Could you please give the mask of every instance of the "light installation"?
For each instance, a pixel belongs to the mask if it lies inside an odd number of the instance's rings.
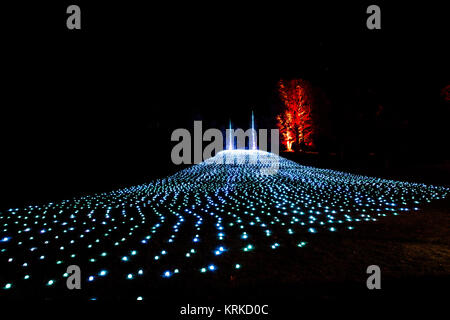
[[[233,150],[233,135],[231,123],[231,119],[229,122],[228,142],[228,146],[227,149],[229,150]]]
[[[450,189],[445,187],[390,180],[301,165],[273,154],[257,150],[226,150],[207,160],[168,177],[145,184],[119,190],[36,206],[8,210],[0,213],[0,267],[2,271],[1,294],[7,294],[19,290],[44,288],[49,295],[58,288],[65,288],[67,266],[79,265],[82,271],[83,285],[93,295],[87,298],[94,301],[103,297],[95,295],[96,287],[139,287],[139,283],[154,283],[155,279],[164,282],[183,277],[188,280],[193,274],[228,277],[228,272],[242,272],[255,252],[270,252],[275,255],[281,250],[299,250],[315,244],[306,237],[316,237],[325,232],[349,232],[363,223],[369,223],[390,215],[403,215],[418,211],[424,204],[446,197]],[[279,163],[278,171],[272,175],[263,174],[261,168],[274,161]],[[145,300],[146,292],[137,292],[133,300]]]
[[[256,134],[254,122],[254,114],[252,110],[251,123],[252,132],[251,135],[251,147],[248,149],[255,150],[257,149],[256,137]]]

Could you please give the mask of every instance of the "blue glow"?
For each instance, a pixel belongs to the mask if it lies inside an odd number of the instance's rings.
[[[267,152],[256,150],[224,150],[213,157],[167,177],[136,186],[59,202],[2,211],[0,215],[0,268],[13,271],[1,276],[4,282],[19,290],[56,285],[59,278],[70,276],[61,267],[72,264],[89,266],[89,281],[94,281],[109,274],[108,270],[114,262],[114,278],[144,282],[155,277],[189,277],[193,269],[205,273],[211,271],[227,277],[230,269],[235,271],[240,268],[241,255],[246,255],[246,259],[259,258],[268,253],[277,255],[280,247],[286,252],[290,250],[305,250],[307,236],[316,237],[326,232],[348,232],[358,227],[388,217],[420,214],[422,207],[433,201],[447,197],[450,191],[448,187],[436,186],[370,177],[327,169],[304,166]],[[262,170],[272,165],[277,168],[275,174],[263,174]],[[106,277],[101,281],[111,286],[113,277]],[[250,149],[257,144],[251,138]],[[232,163],[226,163],[227,157],[232,158]],[[307,246],[315,246],[313,240]],[[34,272],[45,269],[49,272]],[[254,156],[255,162],[248,161]]]

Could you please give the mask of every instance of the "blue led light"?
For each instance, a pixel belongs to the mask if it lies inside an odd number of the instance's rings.
[[[247,255],[246,260],[255,255],[247,252],[261,250],[256,256],[267,253],[266,248],[289,250],[293,247],[304,248],[307,243],[303,240],[312,233],[320,235],[324,232],[344,232],[385,217],[417,214],[424,204],[447,197],[450,188],[444,187],[376,178],[302,165],[263,151],[234,149],[221,152],[201,163],[180,171],[171,176],[141,185],[54,203],[2,211],[0,215],[0,268],[19,271],[1,275],[6,283],[3,289],[27,285],[54,286],[56,280],[47,281],[42,272],[34,272],[49,266],[71,264],[88,265],[91,270],[101,270],[87,279],[93,281],[98,277],[104,277],[103,282],[113,281],[115,277],[138,281],[146,281],[154,276],[160,276],[168,278],[176,274],[189,278],[189,271],[178,274],[181,270],[198,270],[202,273],[213,272],[226,276],[225,270],[242,268],[234,259],[241,259],[241,255]],[[127,263],[119,263],[114,266],[114,277],[105,277],[114,258]],[[276,174],[263,174],[261,170],[275,164],[277,168]],[[58,272],[50,275],[52,268],[45,275],[58,280],[63,271],[58,267]],[[216,264],[207,264],[210,258],[217,258]],[[259,161],[266,156],[268,163]],[[253,156],[258,161],[248,162]],[[149,241],[154,236],[155,241]]]

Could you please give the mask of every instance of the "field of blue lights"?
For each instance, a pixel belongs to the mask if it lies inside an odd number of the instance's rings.
[[[382,179],[305,166],[267,152],[252,150],[233,150],[221,152],[213,158],[168,177],[130,188],[37,206],[6,210],[0,213],[0,283],[2,295],[25,294],[31,292],[42,292],[51,298],[66,289],[67,266],[79,265],[82,272],[82,287],[88,299],[101,299],[105,290],[127,291],[132,299],[143,300],[154,283],[163,286],[175,278],[188,280],[195,277],[206,277],[211,274],[219,278],[243,272],[255,252],[262,251],[276,255],[280,248],[290,249],[293,254],[315,244],[307,240],[313,234],[348,232],[364,223],[370,223],[388,216],[407,215],[421,210],[424,205],[447,196],[450,189],[444,187]],[[268,174],[260,169],[278,165],[276,173]]]

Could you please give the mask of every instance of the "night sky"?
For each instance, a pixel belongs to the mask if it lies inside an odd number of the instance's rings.
[[[199,4],[179,5],[148,5],[101,1],[76,1],[82,9],[82,31],[70,33],[65,26],[67,0],[53,4],[6,4],[1,21],[3,56],[0,120],[2,208],[59,199],[146,182],[177,170],[170,163],[171,131],[180,127],[192,129],[194,120],[203,120],[203,127],[225,128],[230,118],[236,126],[246,128],[253,109],[260,127],[273,128],[278,105],[276,83],[280,78],[303,78],[323,90],[331,101],[333,124],[351,136],[361,136],[365,124],[357,121],[380,103],[384,106],[391,120],[390,131],[363,133],[373,140],[380,136],[380,144],[392,149],[400,145],[409,152],[407,159],[412,161],[413,153],[424,162],[438,162],[448,158],[446,132],[449,107],[439,94],[448,83],[448,52],[445,41],[446,21],[443,8],[405,5],[382,4],[382,30],[368,31],[365,25],[367,5],[321,4],[315,6],[263,5],[244,7],[222,3],[205,7]]]

